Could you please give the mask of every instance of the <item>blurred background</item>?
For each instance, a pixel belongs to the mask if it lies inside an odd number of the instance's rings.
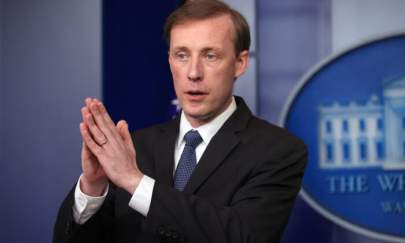
[[[53,226],[59,205],[80,175],[80,153],[81,141],[79,132],[80,110],[85,97],[97,97],[103,99],[115,120],[126,119],[133,131],[171,118],[175,109],[170,71],[167,62],[167,49],[163,36],[163,24],[165,19],[182,1],[78,0],[0,0],[0,192],[0,238],[2,242],[12,243],[31,242],[51,242]],[[236,84],[235,93],[244,97],[255,114],[273,123],[280,124],[282,113],[290,94],[303,77],[319,63],[332,56],[372,39],[405,32],[405,0],[226,0],[229,4],[240,11],[247,19],[251,28],[252,40],[250,69]],[[329,219],[310,206],[303,198],[299,196],[283,239],[283,243],[308,242],[336,243],[345,242],[373,242],[378,243],[405,242],[404,234],[392,240],[356,232]]]

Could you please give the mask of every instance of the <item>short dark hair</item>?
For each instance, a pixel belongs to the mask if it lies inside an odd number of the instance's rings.
[[[250,39],[250,32],[248,24],[245,18],[237,11],[233,9],[223,2],[216,0],[188,0],[182,5],[169,15],[166,21],[164,28],[164,34],[167,42],[170,46],[170,36],[172,28],[176,25],[182,24],[189,21],[196,20],[202,20],[223,15],[228,15],[232,20],[235,32],[234,40],[234,48],[237,55],[245,50],[249,50],[251,40]]]

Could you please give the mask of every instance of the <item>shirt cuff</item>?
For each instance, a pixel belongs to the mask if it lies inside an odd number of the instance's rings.
[[[149,211],[155,182],[155,180],[146,175],[144,175],[134,193],[133,194],[129,203],[129,207],[130,207],[146,217]]]
[[[103,203],[108,193],[109,188],[108,184],[102,196],[96,197],[89,196],[83,193],[80,188],[80,183],[81,175],[76,185],[74,196],[73,215],[74,221],[78,224],[83,224],[88,220],[99,210]]]

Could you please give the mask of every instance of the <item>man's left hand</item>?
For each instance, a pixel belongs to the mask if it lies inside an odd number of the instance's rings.
[[[91,99],[87,106],[83,108],[85,113],[84,120],[85,126],[80,126],[80,129],[83,140],[92,153],[97,157],[107,176],[113,183],[129,192],[131,194],[134,192],[143,176],[143,173],[138,169],[136,159],[136,154],[132,139],[128,129],[128,124],[124,121],[119,121],[116,127],[103,104],[96,99]],[[105,141],[101,144],[97,143],[94,138],[99,137],[101,132],[105,137]]]

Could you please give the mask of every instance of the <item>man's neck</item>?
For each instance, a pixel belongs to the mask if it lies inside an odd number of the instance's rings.
[[[201,117],[195,118],[197,117],[192,117],[184,113],[184,115],[187,120],[193,128],[197,128],[206,124],[212,121],[219,116],[225,112],[230,107],[232,102],[235,102],[233,96],[231,96],[227,103],[221,111],[216,114],[206,117]]]
[[[221,113],[213,119],[208,122],[201,125],[197,127],[193,127],[192,125],[186,117],[184,112],[182,112],[180,122],[179,134],[178,138],[178,147],[183,140],[183,136],[189,131],[195,129],[193,130],[198,130],[203,139],[204,142],[208,144],[211,139],[222,126],[229,118],[233,114],[237,108],[236,102],[233,96],[230,105]]]

